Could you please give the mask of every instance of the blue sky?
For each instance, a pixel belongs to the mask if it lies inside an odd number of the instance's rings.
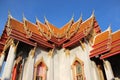
[[[113,32],[119,29],[120,29],[120,0],[28,0],[0,0],[0,34],[1,34],[5,24],[7,20],[8,15],[8,11],[10,11],[13,17],[20,21],[22,21],[22,16],[24,12],[25,17],[30,21],[34,23],[35,23],[35,17],[39,17],[37,18],[42,22],[44,22],[44,16],[46,16],[49,22],[50,22],[56,26],[60,28],[61,27],[67,23],[71,18],[74,14],[74,20],[76,21],[80,16],[82,12],[83,20],[85,20],[91,16],[93,10],[95,10],[95,15],[98,22],[103,32],[111,23],[111,27]]]

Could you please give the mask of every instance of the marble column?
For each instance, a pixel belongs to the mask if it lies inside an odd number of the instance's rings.
[[[99,75],[97,69],[97,67],[94,61],[91,61],[92,65],[93,78],[93,80],[100,80]]]
[[[29,52],[29,56],[27,61],[28,65],[27,63],[26,74],[25,79],[22,80],[33,80],[33,77],[34,73],[33,75],[34,65],[34,55],[33,55],[35,52],[35,50],[31,49],[30,54]]]
[[[112,80],[114,77],[113,73],[110,62],[107,60],[105,60],[104,63],[104,67],[107,79],[108,80]]]
[[[0,57],[0,71],[1,73],[3,62],[4,62],[5,54],[6,53],[2,53]]]
[[[33,80],[33,77],[34,73],[33,75],[34,65],[34,59],[30,54],[28,61],[28,63],[26,73],[26,80]]]
[[[1,80],[10,80],[12,69],[15,57],[15,53],[17,45],[16,47],[14,43],[12,43],[9,50],[6,62],[3,73],[2,78]]]

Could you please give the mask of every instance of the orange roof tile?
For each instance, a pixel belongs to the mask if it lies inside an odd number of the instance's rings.
[[[109,31],[104,31],[106,32],[103,32],[99,34],[94,38],[94,42],[93,45],[95,45],[104,41],[108,39],[109,37]]]
[[[112,34],[112,42],[117,40],[120,39],[120,30]]]
[[[93,21],[93,18],[95,17],[91,17],[89,18],[85,21],[83,23],[82,22],[78,31],[78,33],[84,31],[89,28],[90,28]]]
[[[74,32],[78,26],[79,22],[75,22],[71,27],[69,32],[70,34]]]
[[[82,19],[80,18],[77,22],[73,23],[73,24],[70,29],[69,32],[70,34],[76,31],[76,27],[77,28],[79,29],[81,22],[82,24]]]
[[[12,18],[10,18],[10,26],[11,28],[16,30],[22,33],[25,33],[23,25],[24,24]]]

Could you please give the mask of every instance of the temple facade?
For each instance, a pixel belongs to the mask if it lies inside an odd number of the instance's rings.
[[[102,32],[95,17],[94,13],[92,13],[92,14],[87,20],[83,21],[81,16],[77,21],[74,21],[74,20],[73,16],[70,21],[63,26],[62,28],[58,28],[52,24],[45,18],[45,23],[40,22],[37,18],[35,23],[33,23],[28,20],[24,17],[22,22],[19,21],[14,18],[9,14],[9,15],[0,39],[0,66],[1,80],[120,80],[120,47],[120,30],[113,32],[112,31],[110,27],[104,31]]]

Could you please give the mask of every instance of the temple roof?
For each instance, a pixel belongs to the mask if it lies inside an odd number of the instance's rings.
[[[112,38],[111,40],[111,30],[109,27],[107,30],[95,36],[94,39],[92,47],[93,48],[90,52],[90,57],[93,57],[101,54],[106,52],[110,50],[111,42]]]
[[[30,45],[35,46],[36,46],[36,42],[37,44],[37,45],[47,48],[54,48],[55,46],[59,47],[63,47],[66,48],[71,46],[75,44],[76,43],[77,43],[82,39],[89,34],[92,29],[96,29],[95,30],[96,33],[101,31],[99,26],[96,20],[94,15],[92,13],[92,17],[91,15],[87,20],[83,21],[82,22],[82,17],[81,17],[76,21],[74,21],[74,17],[73,17],[63,26],[61,27],[63,28],[58,28],[52,24],[45,18],[45,23],[40,22],[36,17],[36,22],[35,24],[31,22],[24,17],[23,16],[23,21],[21,22],[14,18],[10,15],[8,15],[8,18],[5,29],[6,30],[6,34],[7,36],[12,38],[23,42]],[[1,41],[0,43],[2,43]]]
[[[113,33],[112,34],[112,38],[111,47],[110,51],[105,54],[104,54],[99,58],[101,59],[108,58],[109,57],[120,53],[120,30],[117,31]]]

